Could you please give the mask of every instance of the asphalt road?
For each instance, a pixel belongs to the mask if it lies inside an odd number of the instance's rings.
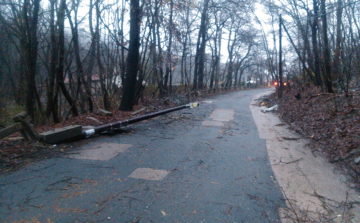
[[[225,94],[203,100],[199,108],[182,110],[156,118],[128,127],[126,132],[109,136],[99,136],[83,141],[82,145],[63,157],[48,159],[28,166],[18,171],[0,178],[0,222],[156,222],[279,222],[278,208],[285,206],[282,193],[279,188],[270,165],[264,140],[259,138],[258,132],[249,107],[250,102],[257,95],[270,89],[256,89]]]

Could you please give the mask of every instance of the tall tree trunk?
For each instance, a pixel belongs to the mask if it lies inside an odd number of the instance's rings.
[[[185,35],[185,39],[183,42],[183,48],[181,62],[181,84],[184,84],[186,87],[187,85],[187,69],[186,62],[187,58],[186,54],[187,50],[187,46],[189,31],[189,19],[190,9],[191,8],[187,7],[186,12],[186,23],[187,29]]]
[[[96,10],[96,25],[95,34],[96,38],[97,54],[97,61],[99,73],[100,84],[101,92],[103,99],[103,101],[104,109],[109,110],[110,108],[109,94],[106,88],[104,77],[105,73],[105,69],[102,63],[101,59],[100,36],[100,27],[99,29],[100,23],[100,15],[101,17],[100,8],[100,1],[98,0],[96,0],[95,6]]]
[[[307,61],[309,68],[310,66],[311,72],[307,72],[308,75],[311,81],[315,83],[316,81],[314,75],[311,73],[315,70],[314,68],[313,53],[312,55],[310,43],[308,37],[309,33],[308,29],[308,25],[304,26],[306,27],[300,27],[301,34],[303,38],[304,43],[303,56],[300,57],[303,62],[303,68],[306,70],[308,70],[306,66],[305,61]],[[289,34],[288,35],[289,37]]]
[[[243,58],[240,58],[240,55],[237,62],[237,65],[235,73],[235,80],[234,87],[237,88],[239,84],[241,78],[242,72],[241,72],[239,77],[238,78],[238,73],[241,68],[243,63],[245,60],[250,54],[251,49],[253,44],[251,42],[248,47],[248,50],[246,54]]]
[[[320,61],[318,48],[317,37],[318,18],[318,4],[317,0],[313,0],[313,3],[314,17],[311,29],[312,31],[312,43],[313,47],[314,63],[315,82],[315,85],[318,86],[322,86],[322,82],[320,72]]]
[[[218,56],[217,53],[217,38],[219,29],[217,29],[216,34],[215,33],[216,37],[215,39],[214,37],[214,50],[212,52],[212,56],[213,60],[212,61],[213,65],[212,63],[213,68],[211,74],[210,80],[210,84],[209,88],[212,89],[213,89],[214,85],[215,78],[215,74]]]
[[[164,82],[164,89],[168,94],[169,89],[168,85],[169,77],[171,70],[172,63],[171,62],[172,57],[171,56],[171,51],[173,34],[173,0],[170,0],[170,9],[169,28],[169,43],[167,51],[166,71],[165,73]]]
[[[156,26],[154,21],[152,29],[153,28],[152,32],[153,36],[151,47],[151,51],[153,63],[153,71],[152,76],[153,76],[152,80],[152,84],[155,85],[158,77],[158,62],[156,50]]]
[[[334,55],[334,81],[337,81],[339,77],[340,69],[340,58],[341,52],[342,34],[341,26],[342,22],[342,17],[343,7],[342,0],[338,0],[337,3],[337,11],[336,15],[337,19],[336,32],[336,47]]]
[[[240,68],[240,66],[238,62],[236,63],[235,64],[234,69],[235,67],[234,74],[234,89],[237,89],[238,81],[238,72]]]
[[[152,85],[155,85],[158,78],[158,68],[159,64],[156,51],[156,44],[157,40],[156,35],[156,23],[157,25],[156,18],[157,12],[156,8],[154,14],[151,9],[152,21],[152,25],[151,29],[152,35],[151,54],[153,62],[153,66],[152,81]],[[157,3],[155,0],[155,7],[156,7],[157,7]],[[158,82],[159,84],[159,81]]]
[[[138,104],[140,100],[144,101],[144,92],[146,84],[146,81],[145,81],[148,77],[150,72],[148,72],[148,64],[152,57],[151,56],[151,33],[152,35],[151,28],[152,26],[150,21],[150,17],[148,15],[147,22],[144,27],[149,27],[149,29],[148,33],[146,37],[142,39],[143,41],[139,44],[143,45],[143,49],[142,54],[140,57],[142,57],[141,61],[139,63],[139,70],[137,80],[135,98],[135,105],[139,105]],[[150,48],[150,53],[147,53],[149,48]]]
[[[280,13],[279,24],[279,81],[278,94],[278,98],[282,98],[283,94],[283,83],[282,66],[282,28],[282,18]]]
[[[125,2],[126,1],[122,0],[121,18],[121,28],[120,32],[121,42],[121,79],[123,84],[125,81],[125,71],[126,67],[125,60],[125,50],[124,33],[124,27],[125,9]]]
[[[89,59],[89,65],[86,70],[86,73],[82,73],[80,74],[83,78],[84,85],[87,101],[88,101],[89,111],[91,114],[93,111],[93,106],[92,93],[91,89],[92,83],[93,68],[95,63],[96,45],[96,36],[93,27],[93,18],[92,14],[93,6],[93,2],[94,1],[90,0],[89,15],[89,25],[91,37],[91,41]],[[82,66],[80,69],[83,70]],[[85,79],[85,74],[86,76],[86,82]],[[74,20],[77,21],[77,20],[78,19]],[[80,59],[80,54],[79,57]]]
[[[56,124],[60,122],[59,118],[56,103],[57,105],[57,98],[58,94],[54,92],[57,88],[55,90],[56,70],[57,62],[58,58],[58,54],[56,34],[57,29],[55,27],[55,0],[51,0],[50,3],[51,10],[50,11],[50,24],[51,52],[50,66],[49,73],[49,81],[47,87],[47,98],[48,102],[46,112],[47,119],[48,117],[49,119],[52,113],[53,120]]]
[[[304,57],[302,56],[300,51],[299,50],[296,46],[289,33],[287,30],[286,26],[283,23],[282,26],[284,29],[290,41],[290,42],[294,48],[298,56],[299,62],[299,66],[300,68],[300,63],[302,63],[304,69],[311,79],[312,80],[313,80],[312,69],[312,68],[313,67],[309,66],[311,68],[307,68]],[[307,54],[306,53],[306,51],[304,48],[303,50],[303,55]],[[305,78],[305,72],[304,74],[304,80]],[[297,44],[300,45],[300,43]]]
[[[321,14],[323,29],[324,52],[324,54],[325,72],[324,75],[325,85],[328,93],[333,93],[332,79],[330,59],[330,51],[328,38],[327,29],[327,22],[326,9],[325,0],[321,0]]]
[[[205,50],[206,44],[207,24],[207,15],[209,0],[204,0],[204,5],[201,17],[201,21],[198,38],[196,55],[195,58],[195,63],[194,76],[193,89],[201,89],[203,88],[204,68]]]
[[[234,49],[236,42],[236,38],[237,36],[235,31],[235,33],[233,41],[231,43],[232,31],[232,27],[231,27],[229,31],[228,46],[227,45],[229,57],[228,70],[228,71],[226,79],[226,85],[225,85],[227,89],[230,89],[232,85],[233,71],[233,65],[234,67],[233,58]],[[233,20],[232,22],[232,26],[233,26],[234,22]]]
[[[37,50],[38,44],[37,33],[39,12],[40,8],[40,0],[34,0],[33,11],[29,13],[28,9],[31,9],[29,0],[25,0],[23,7],[23,19],[25,23],[26,34],[27,35],[23,37],[21,46],[22,46],[25,58],[27,75],[25,75],[26,83],[26,109],[30,117],[33,119],[35,118],[35,106],[34,108],[36,86],[35,81],[36,72],[36,68],[38,49]]]
[[[156,30],[156,34],[158,53],[157,57],[158,77],[158,82],[159,94],[159,98],[160,98],[164,97],[165,93],[164,84],[164,80],[163,61],[161,43],[160,23],[160,19],[159,11],[160,7],[159,2],[158,0],[155,0],[155,12]]]
[[[91,95],[92,95],[90,87],[91,81],[91,76],[90,74],[90,79],[89,81],[89,76],[87,82],[85,79],[85,75],[83,67],[83,64],[81,60],[80,53],[79,39],[78,32],[77,11],[76,9],[75,11],[74,22],[72,21],[70,12],[67,7],[66,9],[68,16],[68,20],[71,28],[72,34],[72,40],[74,47],[75,60],[76,62],[77,70],[76,72],[78,81],[80,81],[80,83],[78,83],[79,87],[81,86],[81,82],[83,83],[86,93],[86,97],[88,101],[89,107],[89,111],[92,112],[93,110],[93,104]],[[91,16],[92,4],[92,0],[90,3],[90,18]],[[92,27],[92,23],[90,23],[90,27]],[[93,46],[93,41],[92,44]]]
[[[187,70],[186,65],[186,59],[187,59],[186,55],[187,39],[187,34],[185,34],[185,39],[183,43],[183,48],[181,60],[181,85],[186,85],[186,68]]]
[[[65,84],[64,83],[64,66],[65,60],[64,62],[65,50],[65,29],[64,25],[65,15],[66,0],[61,0],[59,10],[58,24],[59,30],[59,59],[57,73],[57,80],[60,88],[65,98],[71,107],[72,114],[73,116],[77,116],[80,114],[79,113],[76,106],[74,101],[66,88]]]
[[[127,59],[127,63],[125,83],[124,90],[119,110],[126,111],[131,111],[133,108],[135,101],[134,102],[135,97],[136,81],[137,74],[139,61],[140,35],[140,28],[141,18],[140,20],[141,13],[140,9],[139,0],[130,0],[130,35],[129,50]]]
[[[222,30],[220,27],[218,41],[219,41],[218,43],[219,47],[218,52],[216,68],[215,79],[215,90],[216,92],[219,88],[219,84],[220,70],[220,66],[221,50],[221,46],[222,34]]]

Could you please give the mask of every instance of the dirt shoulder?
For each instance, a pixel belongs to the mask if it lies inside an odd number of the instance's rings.
[[[352,187],[360,192],[360,112],[360,91],[352,92],[348,94],[332,94],[322,93],[318,88],[310,88],[301,92],[296,90],[287,91],[281,100],[277,100],[275,95],[270,96],[269,101],[279,104],[279,108],[277,112],[278,116],[287,123],[298,133],[311,140],[313,150],[321,153],[327,157],[330,163],[334,163],[338,167],[342,169],[346,175],[350,176],[352,180]]]
[[[280,107],[278,113],[263,112],[267,107],[260,107],[259,104],[273,104],[276,100],[273,94],[258,100],[254,100],[250,107],[257,125],[260,138],[265,139],[269,157],[270,163],[274,172],[274,178],[278,183],[282,191],[287,204],[287,208],[281,209],[280,214],[283,222],[360,222],[360,217],[359,194],[349,184],[347,179],[335,165],[328,162],[328,158],[321,153],[315,151],[312,146],[314,141],[311,138],[305,137],[293,130],[291,126],[278,117],[283,111],[284,107]]]

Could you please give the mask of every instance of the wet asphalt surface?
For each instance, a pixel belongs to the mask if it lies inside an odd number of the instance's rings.
[[[274,177],[268,158],[265,141],[259,138],[256,126],[248,105],[255,96],[270,89],[258,89],[224,94],[203,100],[213,101],[201,103],[199,108],[182,110],[159,117],[128,127],[124,133],[94,137],[83,142],[81,148],[76,148],[71,152],[76,154],[78,150],[109,144],[129,144],[133,146],[120,154],[108,160],[71,159],[65,156],[41,161],[0,178],[0,222],[275,222],[279,221],[278,208],[285,206],[282,194]],[[223,127],[205,126],[201,123],[208,120],[212,112],[217,109],[232,109],[235,113],[234,120],[227,121]],[[138,179],[129,177],[137,168],[151,168],[151,170],[166,170],[168,174],[161,180]]]

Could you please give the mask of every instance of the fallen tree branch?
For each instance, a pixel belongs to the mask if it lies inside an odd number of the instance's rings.
[[[303,158],[298,159],[293,161],[287,162],[283,162],[281,159],[281,157],[279,163],[273,165],[277,165],[282,163],[283,164],[289,164],[301,161]]]

